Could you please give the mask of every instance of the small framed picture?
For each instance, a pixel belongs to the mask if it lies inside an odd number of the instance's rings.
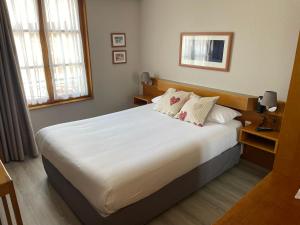
[[[111,36],[111,41],[112,47],[126,47],[126,34],[124,33],[112,33]]]
[[[113,64],[122,64],[127,63],[127,51],[125,50],[116,50],[118,51],[114,51],[112,52]]]

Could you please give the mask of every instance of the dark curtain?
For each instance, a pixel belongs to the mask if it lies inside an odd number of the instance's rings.
[[[21,82],[20,72],[13,35],[10,23],[8,11],[5,0],[0,0],[0,153],[5,162],[24,160],[25,155],[33,157],[38,156],[38,152],[35,144],[34,135],[32,128]]]

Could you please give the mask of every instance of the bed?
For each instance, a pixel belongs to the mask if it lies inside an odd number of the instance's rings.
[[[83,224],[92,225],[139,225],[147,223],[154,217],[166,210],[239,162],[240,154],[240,146],[237,141],[238,131],[241,126],[241,121],[233,120],[226,124],[206,123],[204,127],[199,127],[170,117],[153,110],[153,104],[147,105],[89,119],[61,124],[42,129],[37,135],[37,143],[42,155],[44,167],[50,182],[78,217]],[[233,105],[246,109],[247,105],[244,100],[235,103],[237,95],[226,99],[232,101]],[[219,93],[222,102],[226,93]]]

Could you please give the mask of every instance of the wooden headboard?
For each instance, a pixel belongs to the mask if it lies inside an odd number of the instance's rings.
[[[153,85],[151,86],[143,84],[143,94],[149,96],[154,96],[152,97],[158,96],[162,94],[170,88],[174,88],[178,90],[193,92],[198,95],[207,97],[216,96],[220,96],[218,104],[222,105],[242,111],[254,111],[257,100],[257,97],[253,96],[247,95],[226,91],[199,86],[176,82],[167,80],[159,79],[153,79]]]

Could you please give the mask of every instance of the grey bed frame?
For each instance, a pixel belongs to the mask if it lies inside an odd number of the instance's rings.
[[[45,170],[48,176],[48,180],[69,206],[82,223],[86,225],[141,225],[145,224],[155,217],[168,209],[200,188],[238,163],[240,158],[240,146],[239,144],[224,152],[220,155],[203,164],[184,175],[178,178],[164,187],[160,190],[145,198],[120,210],[113,214],[103,218],[97,211],[73,185],[44,157],[42,158]]]

